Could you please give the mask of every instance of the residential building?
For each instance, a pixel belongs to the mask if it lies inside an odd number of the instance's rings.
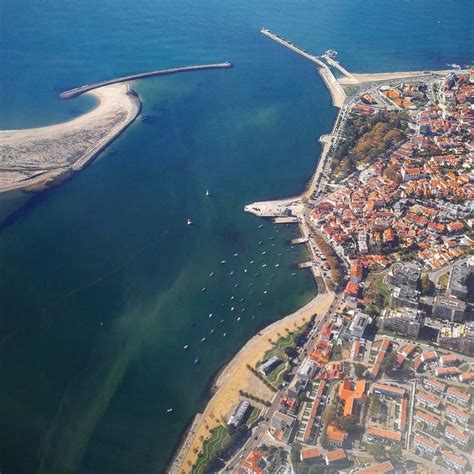
[[[395,471],[394,467],[390,461],[386,461],[381,463],[362,468],[355,471],[356,474],[390,474],[395,473]]]
[[[447,297],[439,295],[434,299],[433,312],[433,316],[437,318],[447,320],[453,322],[462,322],[466,309],[466,303],[454,297]]]
[[[274,369],[280,365],[283,361],[276,356],[274,356],[269,359],[263,363],[259,365],[257,370],[262,373],[262,374],[267,375]]]
[[[443,394],[445,391],[447,384],[433,377],[426,377],[422,379],[422,386],[431,391],[439,394]]]
[[[463,409],[458,408],[448,404],[446,407],[445,413],[446,417],[450,419],[455,422],[459,422],[465,424],[469,422],[471,415],[472,414],[468,411]]]
[[[395,286],[399,286],[406,285],[416,288],[420,277],[421,272],[419,267],[412,263],[397,263],[392,266],[389,272],[386,277],[386,282],[391,285]]]
[[[238,427],[244,419],[250,407],[250,406],[249,402],[245,400],[241,400],[234,411],[229,420],[227,424],[230,426]]]
[[[392,442],[401,443],[401,434],[398,432],[373,426],[369,426],[366,431],[367,435],[367,439],[370,441],[381,441],[389,443],[394,443]]]
[[[416,401],[423,404],[428,407],[434,409],[438,409],[441,403],[441,399],[437,396],[424,390],[418,390],[416,396]]]
[[[439,448],[439,444],[435,442],[429,438],[420,434],[421,433],[416,433],[414,437],[414,444],[416,448],[431,455],[435,455]]]
[[[321,457],[321,453],[319,449],[315,448],[307,448],[305,449],[301,449],[300,454],[300,461],[304,461],[313,460],[318,458]]]
[[[407,308],[418,309],[419,303],[419,292],[416,288],[406,285],[402,285],[393,289],[390,300],[392,308]]]
[[[435,369],[435,375],[438,377],[451,377],[459,374],[460,370],[456,367],[439,367]]]
[[[371,323],[371,319],[369,315],[360,311],[356,311],[349,328],[349,332],[352,337],[362,338],[367,326]]]
[[[441,347],[465,354],[470,355],[474,355],[474,323],[470,322],[463,324],[446,324],[439,330],[437,342]]]
[[[403,308],[395,309],[385,309],[382,314],[382,326],[384,330],[388,330],[411,337],[417,338],[420,330],[424,324],[424,316],[421,311],[407,307]]]
[[[312,379],[317,369],[317,365],[311,360],[307,358],[301,363],[301,364],[298,369],[297,373],[298,377],[309,380],[310,379]]]
[[[474,381],[474,372],[467,372],[460,374],[459,377],[460,382],[465,383],[473,383]]]
[[[325,454],[325,459],[326,465],[332,465],[337,463],[341,463],[347,460],[347,458],[344,450],[342,449],[338,449],[333,451],[328,451],[326,455]]]
[[[462,447],[466,447],[469,443],[470,439],[470,435],[459,430],[449,425],[448,425],[445,430],[445,438]]]
[[[271,417],[271,423],[270,428],[275,439],[288,443],[292,435],[295,424],[295,417],[278,411]]]
[[[438,417],[431,415],[425,411],[423,410],[418,409],[415,413],[414,419],[418,422],[422,424],[426,425],[431,429],[436,429],[440,426],[441,422],[441,421]]]
[[[402,398],[405,396],[406,390],[403,388],[382,383],[374,383],[372,386],[372,391],[375,393],[386,396],[398,398]]]
[[[340,383],[338,389],[338,397],[344,402],[343,416],[347,416],[356,415],[359,406],[367,399],[366,390],[366,380],[359,380],[355,382],[349,380],[345,380]]]
[[[458,470],[460,472],[466,472],[467,460],[458,454],[455,454],[449,450],[443,449],[443,459],[446,463],[449,466],[453,468]]]
[[[339,428],[333,424],[329,424],[326,431],[328,443],[332,446],[339,447],[343,447],[343,446],[348,434],[347,432]]]
[[[474,260],[472,256],[467,260],[461,261],[454,264],[449,278],[447,292],[452,295],[459,298],[464,299],[467,297],[468,291],[467,283],[470,276],[474,271]]]
[[[446,397],[448,400],[461,405],[466,406],[469,404],[471,397],[470,393],[457,389],[459,388],[453,387],[449,387],[446,393]]]
[[[440,365],[444,367],[447,366],[451,366],[456,365],[460,362],[456,355],[452,354],[443,354],[439,359]]]

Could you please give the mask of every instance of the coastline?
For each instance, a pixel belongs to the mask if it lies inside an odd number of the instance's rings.
[[[261,360],[265,353],[273,347],[273,343],[279,338],[278,334],[295,331],[309,321],[313,315],[322,316],[334,301],[334,293],[321,292],[306,304],[293,313],[271,324],[250,339],[221,371],[214,383],[215,391],[202,414],[198,418],[194,418],[192,424],[185,434],[167,470],[170,474],[191,472],[190,464],[194,464],[197,458],[194,449],[200,450],[202,444],[200,437],[206,438],[210,430],[221,424],[237,403],[240,396],[239,391],[247,389],[253,382],[254,375],[248,370],[247,365],[255,366]]]
[[[39,191],[58,184],[82,169],[88,164],[113,141],[136,119],[141,109],[141,102],[137,94],[126,84],[116,84],[95,89],[87,93],[99,100],[97,106],[89,112],[72,120],[54,125],[30,129],[0,131],[0,149],[4,158],[5,167],[10,166],[9,175],[0,177],[0,194],[16,190],[31,191]],[[85,147],[80,141],[85,138]]]

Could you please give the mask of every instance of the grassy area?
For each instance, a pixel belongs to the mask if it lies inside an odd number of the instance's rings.
[[[384,282],[385,277],[389,271],[389,268],[387,270],[376,274],[372,274],[369,278],[370,285],[369,289],[369,293],[374,299],[373,305],[376,310],[377,314],[384,308],[388,306],[390,301],[390,294],[391,296],[390,286]]]
[[[260,414],[260,410],[258,408],[254,407],[252,407],[252,411],[249,416],[246,423],[247,427],[249,427],[250,428],[253,423],[257,420]]]
[[[446,272],[440,276],[438,282],[438,286],[441,294],[442,292],[443,296],[446,292],[450,275],[450,272]]]
[[[227,445],[231,438],[227,426],[222,425],[212,429],[210,438],[204,442],[201,454],[203,454],[198,459],[193,469],[193,473],[204,473],[207,466],[211,463],[218,452]]]
[[[274,347],[265,354],[263,361],[267,360],[274,356],[278,357],[284,361],[288,361],[289,358],[285,351],[285,349],[295,348],[298,339],[304,332],[306,328],[306,324],[303,328],[290,334],[286,336],[281,337],[275,342]]]
[[[270,382],[277,387],[281,385],[283,381],[283,378],[288,368],[288,362],[286,362],[275,368],[272,372],[269,373],[267,377]]]

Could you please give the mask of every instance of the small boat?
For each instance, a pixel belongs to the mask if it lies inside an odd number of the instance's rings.
[[[222,261],[219,263],[224,264],[226,263],[226,260],[220,260]]]
[[[264,226],[265,225],[261,224],[257,227],[259,228],[263,228]]]
[[[211,277],[212,277],[216,274],[213,272],[212,272],[208,275]]]
[[[262,245],[263,241],[259,241],[258,244],[258,245]]]
[[[259,301],[258,306],[262,306],[262,303],[260,302]]]
[[[234,275],[234,271],[231,271],[229,274],[229,276],[233,276]]]
[[[275,244],[271,244],[271,247],[275,247]]]
[[[226,337],[227,335],[227,334],[225,331],[223,334],[223,337]]]
[[[203,337],[200,342],[201,342],[201,343],[206,341],[206,339],[207,338]]]
[[[278,253],[278,256],[282,256],[282,253]]]
[[[208,196],[210,196],[210,194],[209,190],[206,190],[206,191],[205,195]]]
[[[213,317],[213,313],[209,313],[208,317],[211,318]]]
[[[272,236],[268,238],[270,239],[268,240],[274,240],[274,237]]]
[[[266,255],[266,251],[264,251],[263,250],[262,255]]]
[[[231,307],[231,311],[234,311],[235,309],[235,307]]]
[[[254,264],[254,260],[252,260],[251,259],[250,264]]]
[[[262,268],[266,268],[267,266],[267,264],[263,264],[262,267]]]
[[[207,291],[206,290],[206,288],[204,287],[200,290],[203,292]]]
[[[230,299],[233,300],[236,298],[233,296],[231,296]]]
[[[281,265],[277,263],[278,264],[275,264],[276,269],[277,268]]]
[[[221,324],[225,322],[224,321],[222,318],[220,321]]]
[[[187,220],[187,225],[192,225],[192,221],[189,217]]]
[[[244,300],[244,298],[242,298],[238,301],[243,302]]]
[[[291,275],[294,276],[297,274],[293,272]]]
[[[167,411],[167,413],[169,413],[173,412],[173,408],[168,408]]]
[[[239,321],[242,319],[239,317],[238,316],[236,320]]]
[[[233,256],[236,257],[240,254],[237,253],[234,253]]]
[[[247,309],[243,308],[241,309],[241,313],[245,312],[246,310]]]
[[[239,286],[239,285],[237,282],[234,286],[234,288],[238,288]]]
[[[185,350],[189,348],[189,345],[185,345],[183,348],[184,350],[185,348]]]
[[[244,273],[247,273],[248,270],[246,269],[244,269]]]
[[[255,316],[253,315],[250,317],[253,319],[255,319]]]
[[[251,282],[247,285],[250,287],[253,286],[253,282]]]
[[[198,364],[199,362],[199,357],[196,357],[194,360],[194,364]]]
[[[210,332],[212,334],[216,331],[213,329],[211,329]]]
[[[260,276],[259,275],[258,271],[257,274],[256,272],[254,276],[256,277]]]
[[[262,293],[267,294],[269,292],[266,290]]]

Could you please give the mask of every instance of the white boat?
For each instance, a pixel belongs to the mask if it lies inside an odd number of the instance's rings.
[[[207,291],[206,290],[206,288],[204,287],[200,290],[203,292]]]
[[[220,260],[222,261],[219,263],[224,264],[226,263],[226,260]]]
[[[262,293],[267,294],[269,292],[266,290]]]
[[[262,245],[263,241],[259,241],[258,244],[258,245]]]
[[[234,275],[234,271],[231,271],[229,274],[229,276],[233,276]]]
[[[237,253],[234,253],[233,256],[236,257],[240,254]]]
[[[173,412],[173,408],[168,408],[167,411],[167,413],[169,413]]]
[[[234,286],[234,288],[238,288],[239,286],[239,285],[237,282]]]
[[[257,227],[259,228],[263,228],[264,226],[265,225],[261,224]]]
[[[224,332],[223,335],[223,337],[226,337],[227,333]]]
[[[233,300],[236,298],[233,296],[231,296],[230,299]]]
[[[247,273],[248,270],[246,269],[244,269],[244,273]]]
[[[277,269],[280,265],[281,264],[275,264],[275,266]]]
[[[222,318],[220,321],[221,324],[225,322],[224,321]]]
[[[192,221],[189,217],[187,220],[187,225],[191,225],[192,223]]]
[[[239,317],[238,316],[236,320],[239,321],[242,319]]]
[[[262,255],[266,255],[266,251],[264,251],[263,250]]]
[[[211,334],[215,332],[214,331],[216,330],[212,329],[210,331]]]
[[[206,341],[206,339],[207,338],[203,337],[200,342],[201,342],[201,343]]]
[[[254,262],[254,260],[252,260],[251,259],[250,264],[253,264]]]
[[[231,311],[234,311],[235,309],[235,307],[231,307]]]
[[[188,350],[188,347],[190,346],[186,345],[182,348],[186,350],[187,348]]]
[[[206,190],[206,191],[205,195],[208,196],[210,196],[210,194],[209,190]]]
[[[212,277],[216,274],[213,272],[212,272],[208,275],[211,277]]]
[[[212,318],[213,317],[213,313],[209,313],[209,318]]]
[[[199,362],[199,357],[196,357],[194,360],[194,364],[198,364]]]
[[[266,268],[267,266],[267,264],[263,264],[262,267],[262,268]]]

